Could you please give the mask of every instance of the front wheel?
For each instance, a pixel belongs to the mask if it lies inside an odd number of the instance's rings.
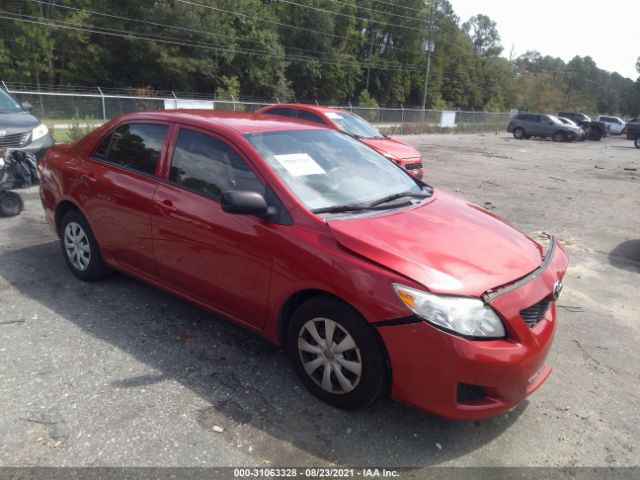
[[[640,136],[637,136],[634,141],[634,143],[635,147],[640,149]]]
[[[566,140],[566,136],[564,132],[555,132],[552,137],[552,140],[555,142],[565,142]]]
[[[366,406],[374,402],[382,393],[387,382],[387,370],[386,359],[383,348],[373,330],[360,315],[349,306],[334,298],[321,296],[312,298],[304,303],[295,311],[288,327],[287,341],[288,351],[302,382],[312,393],[325,402],[342,409],[353,409]]]
[[[101,253],[94,235],[87,221],[80,211],[76,210],[72,210],[65,215],[62,220],[60,226],[60,238],[64,257],[69,268],[75,276],[84,281],[91,282],[100,280],[108,276],[112,272],[102,261]]]
[[[0,195],[0,216],[7,217],[15,216],[19,215],[22,211],[24,207],[23,202],[20,196],[14,192],[2,192]]]

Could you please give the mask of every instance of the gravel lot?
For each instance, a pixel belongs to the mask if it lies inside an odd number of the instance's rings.
[[[428,182],[457,193],[504,216],[533,237],[544,231],[558,235],[572,257],[559,312],[559,329],[549,361],[555,372],[540,390],[511,412],[480,422],[455,423],[439,419],[386,400],[359,412],[341,412],[319,402],[303,389],[283,352],[263,340],[171,296],[121,275],[99,284],[81,284],[67,270],[55,238],[46,226],[35,188],[22,192],[27,208],[21,216],[0,221],[0,466],[107,466],[295,466],[331,464],[369,466],[640,466],[640,348],[640,296],[638,292],[640,268],[640,153],[629,141],[613,137],[600,142],[561,144],[539,140],[517,141],[503,133],[482,135],[426,135],[405,138],[423,151]]]

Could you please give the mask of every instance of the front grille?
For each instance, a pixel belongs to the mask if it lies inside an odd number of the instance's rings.
[[[551,302],[549,298],[545,297],[545,298],[537,303],[526,309],[521,310],[520,314],[522,318],[525,322],[529,328],[533,328],[539,321],[543,319],[546,312]]]
[[[405,167],[406,170],[414,170],[423,168],[423,167],[422,163],[414,163],[410,164],[407,164]]]
[[[22,147],[26,144],[30,134],[28,131],[23,133],[9,134],[4,136],[0,136],[0,148],[18,148]]]
[[[457,403],[469,403],[481,400],[486,397],[486,393],[484,388],[480,386],[462,383],[458,383],[457,388]]]

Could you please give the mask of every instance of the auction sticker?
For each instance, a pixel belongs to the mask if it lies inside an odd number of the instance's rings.
[[[288,173],[295,177],[322,174],[326,173],[322,167],[306,153],[294,153],[296,154],[274,155],[275,159],[286,169]]]

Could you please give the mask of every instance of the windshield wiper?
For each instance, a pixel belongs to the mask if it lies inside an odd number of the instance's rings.
[[[401,198],[410,197],[428,198],[431,194],[422,190],[419,192],[413,192],[409,191],[392,194],[384,197],[368,204],[367,203],[367,207],[372,208]]]
[[[369,209],[368,206],[359,204],[346,204],[344,205],[336,205],[332,206],[313,209],[312,212],[317,214],[320,213],[335,213],[352,212],[367,210]]]

